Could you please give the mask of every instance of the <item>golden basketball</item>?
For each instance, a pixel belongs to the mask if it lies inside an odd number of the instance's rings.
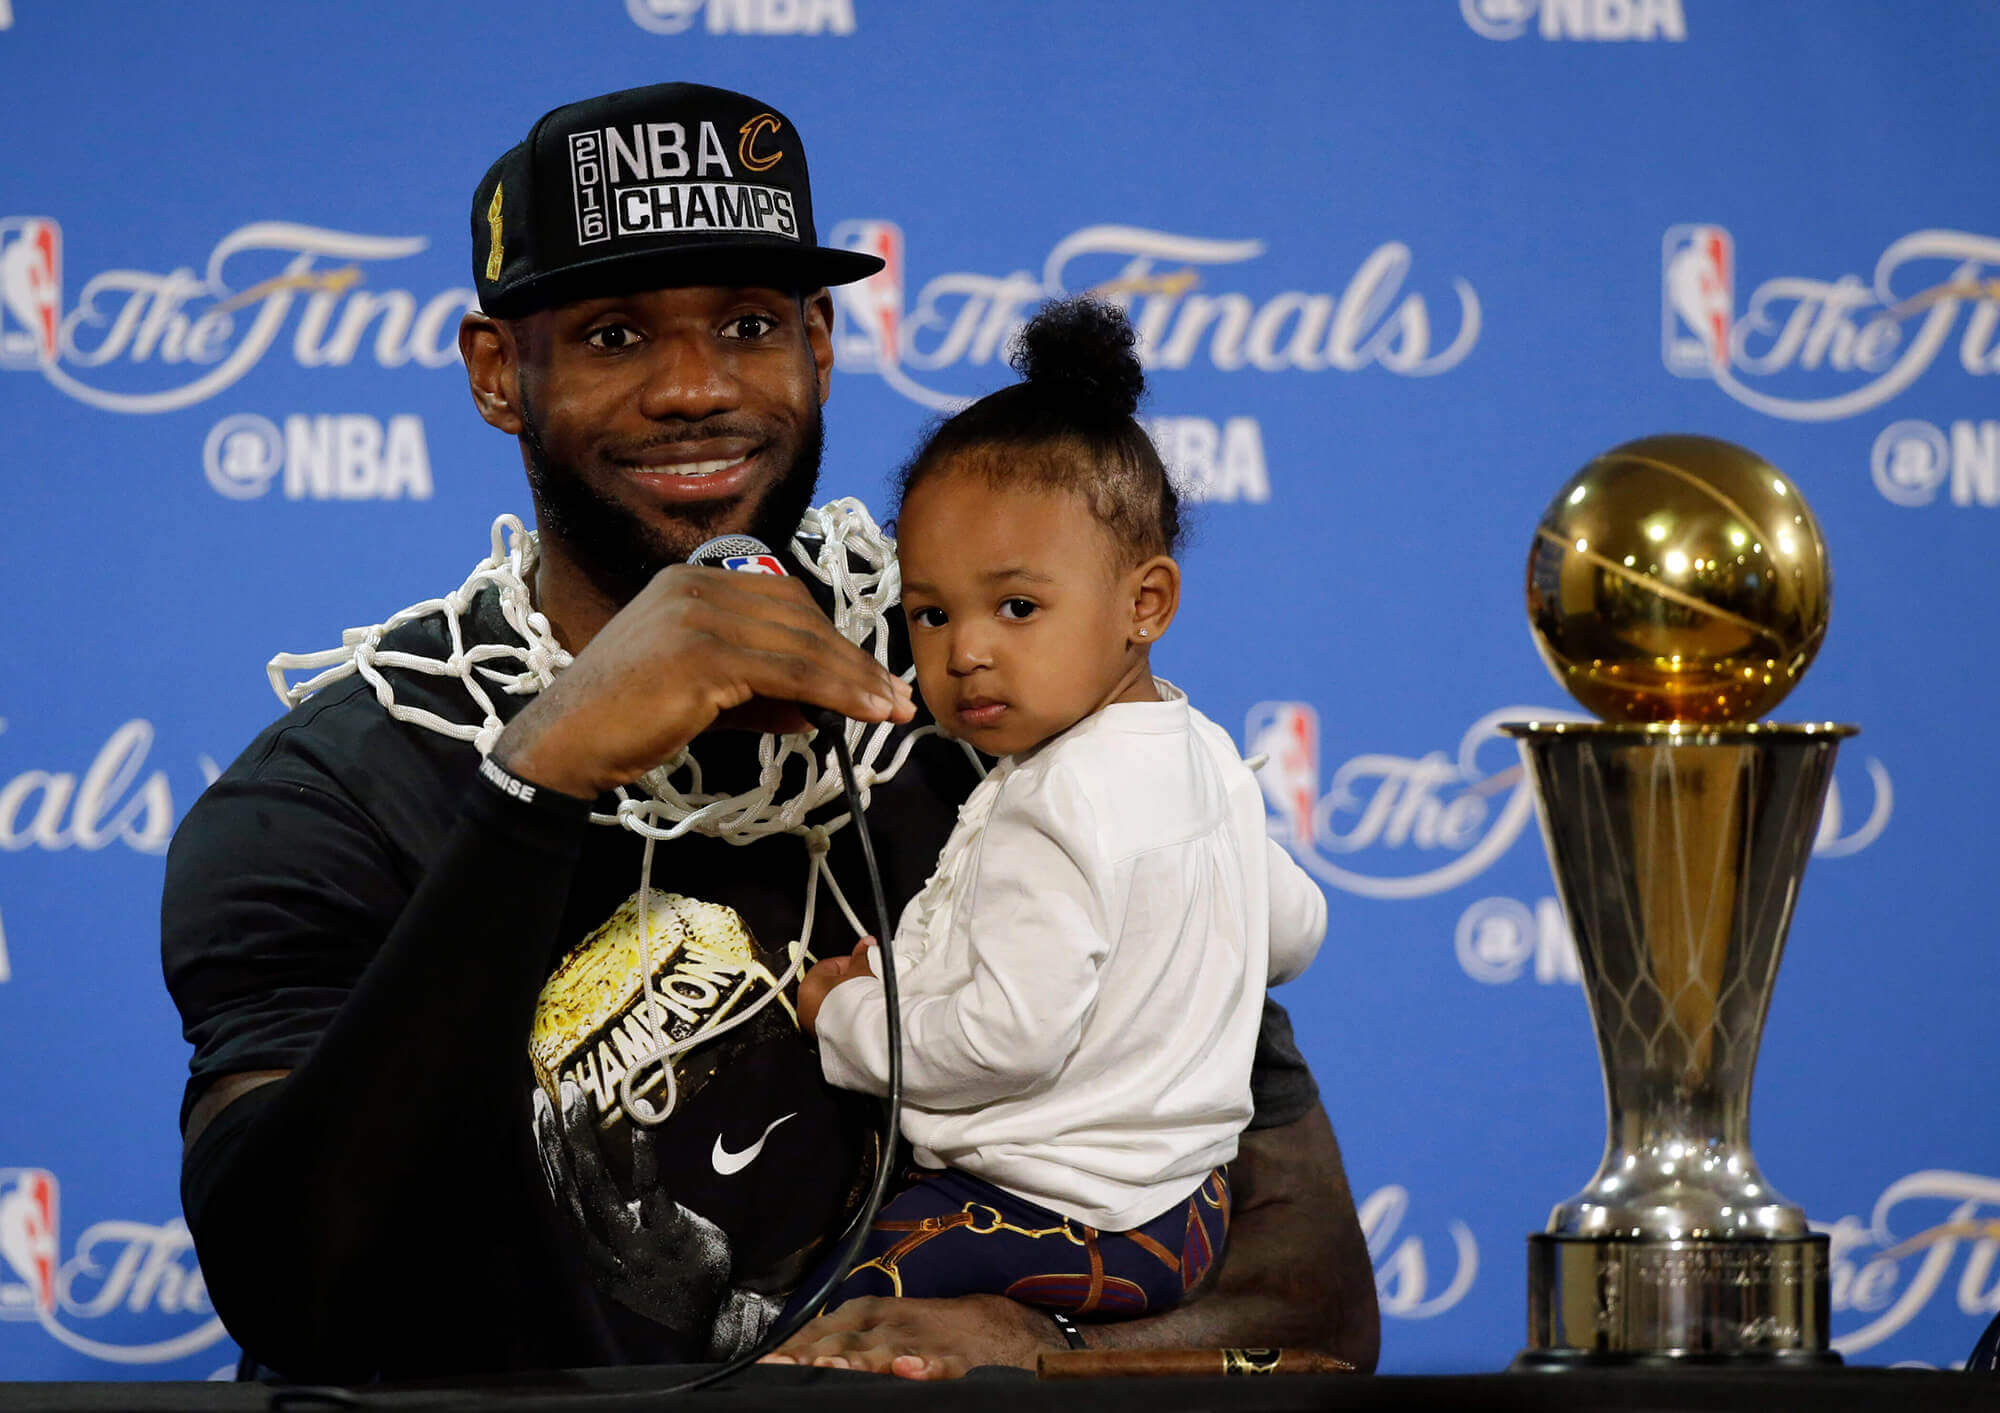
[[[1693,435],[1661,435],[1625,443],[1593,459],[1564,486],[1541,519],[1526,569],[1528,610],[1538,649],[1558,681],[1591,713],[1610,722],[1682,722],[1709,726],[1753,722],[1773,710],[1799,680],[1819,648],[1829,619],[1830,573],[1821,529],[1793,481],[1753,452],[1725,441]]]

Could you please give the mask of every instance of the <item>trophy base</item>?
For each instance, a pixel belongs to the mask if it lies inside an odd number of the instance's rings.
[[[1829,1347],[1827,1317],[1829,1306],[1828,1243],[1822,1234],[1764,1240],[1681,1240],[1571,1237],[1539,1234],[1529,1237],[1529,1346],[1512,1365],[1517,1370],[1603,1369],[1610,1367],[1669,1367],[1816,1368],[1842,1362]]]
[[[1686,1369],[1755,1371],[1775,1369],[1822,1369],[1844,1366],[1842,1356],[1830,1350],[1808,1351],[1701,1353],[1651,1351],[1610,1353],[1593,1351],[1527,1349],[1509,1364],[1509,1372],[1603,1372],[1623,1369],[1644,1370]]]

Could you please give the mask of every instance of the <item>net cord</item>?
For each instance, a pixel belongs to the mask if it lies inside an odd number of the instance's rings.
[[[489,556],[450,594],[412,604],[378,624],[345,630],[340,647],[312,653],[279,653],[269,661],[266,676],[287,708],[353,675],[363,679],[390,718],[469,743],[484,758],[504,730],[493,696],[530,696],[547,688],[572,660],[532,601],[539,539],[511,514],[492,523]],[[694,833],[742,845],[783,833],[803,839],[809,851],[800,937],[787,943],[787,968],[751,1007],[639,1056],[619,1082],[620,1107],[631,1121],[651,1128],[671,1117],[677,1093],[671,1060],[748,1022],[783,994],[813,954],[810,948],[822,883],[858,938],[868,932],[827,863],[832,836],[853,823],[853,808],[817,825],[807,817],[843,794],[841,771],[830,743],[821,756],[810,731],[760,737],[758,784],[733,796],[707,792],[698,760],[685,747],[630,786],[617,788],[615,811],[592,811],[592,824],[624,829],[644,839],[638,896],[642,986],[652,1030],[663,1036],[662,1002],[655,982],[650,900],[653,856],[657,843]],[[834,628],[888,668],[888,615],[901,596],[895,546],[858,500],[847,498],[807,511],[788,549],[801,568],[832,590]],[[854,797],[865,812],[874,785],[893,779],[932,725],[905,732],[886,765],[877,765],[894,732],[893,723],[846,722],[843,734],[854,762]],[[481,716],[480,723],[457,722],[397,700],[390,670],[459,679]],[[432,616],[442,617],[451,650],[443,659],[383,648],[385,638],[399,627]],[[518,643],[466,644],[463,623],[477,597],[490,589]],[[667,1090],[659,1105],[633,1091],[656,1064]],[[804,780],[795,792],[780,799],[784,774],[794,758],[803,761]],[[976,773],[986,769],[972,750],[960,743]]]

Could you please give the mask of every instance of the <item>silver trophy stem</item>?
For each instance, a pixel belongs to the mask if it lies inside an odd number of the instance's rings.
[[[1522,1366],[1701,1361],[1839,1362],[1828,1349],[1826,1240],[1762,1177],[1748,1135],[1751,1084],[1763,1024],[1838,743],[1853,728],[1830,726],[1697,728],[1510,724],[1533,778],[1544,837],[1573,932],[1603,1068],[1608,1138],[1600,1170],[1582,1192],[1554,1209],[1546,1233],[1529,1239],[1529,1344]]]

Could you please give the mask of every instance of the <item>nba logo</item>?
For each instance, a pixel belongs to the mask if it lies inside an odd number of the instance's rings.
[[[899,362],[900,323],[905,291],[902,230],[896,224],[883,220],[855,220],[839,223],[830,235],[829,245],[876,256],[885,262],[883,269],[863,281],[835,287],[833,292],[843,317],[836,338],[836,354],[840,366],[855,372],[878,372]]]
[[[58,1188],[55,1176],[46,1170],[27,1168],[0,1168],[0,1320],[31,1320],[54,1314],[57,1296]]]
[[[1285,840],[1297,851],[1311,848],[1315,833],[1313,819],[1318,796],[1320,728],[1315,708],[1303,702],[1264,702],[1253,706],[1245,721],[1246,755],[1268,755],[1268,761],[1256,774],[1270,810],[1285,825]]]
[[[785,568],[774,556],[763,554],[759,555],[742,555],[725,557],[719,567],[732,572],[756,573],[788,578]]]
[[[0,367],[31,368],[56,361],[60,314],[61,233],[56,221],[38,217],[0,218]]]
[[[1734,304],[1733,279],[1733,241],[1727,229],[1712,225],[1679,225],[1669,228],[1663,243],[1663,359],[1669,371],[1683,377],[1710,377],[1729,366]]]

